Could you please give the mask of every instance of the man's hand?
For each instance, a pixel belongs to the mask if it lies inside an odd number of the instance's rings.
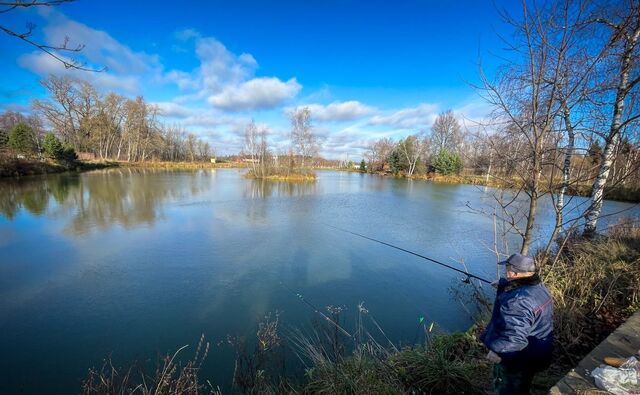
[[[501,357],[494,352],[490,350],[486,356],[486,359],[493,363],[500,363],[501,361]]]
[[[497,289],[499,284],[499,280],[495,280],[497,281],[494,281],[490,284],[492,287]]]

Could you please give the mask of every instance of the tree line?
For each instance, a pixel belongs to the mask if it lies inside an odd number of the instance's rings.
[[[142,162],[150,160],[173,161],[192,161],[207,160],[214,155],[214,150],[208,142],[187,131],[180,125],[166,125],[159,121],[160,110],[157,106],[146,102],[142,96],[131,99],[112,92],[101,94],[89,82],[68,77],[52,76],[41,82],[48,95],[46,99],[33,101],[32,114],[28,117],[16,112],[6,112],[0,115],[0,147],[9,147],[24,154],[37,155],[43,153],[45,138],[47,131],[51,132],[61,145],[71,147],[78,151],[103,160]],[[29,142],[21,145],[9,144],[9,136],[18,123],[26,133],[25,140]]]
[[[397,141],[390,138],[383,138],[370,142],[364,156],[365,165],[361,163],[361,168],[367,169],[371,172],[389,172],[395,174],[401,174],[411,177],[417,175],[433,172],[447,175],[452,174],[458,174],[462,171],[465,164],[463,158],[467,156],[467,145],[468,139],[461,126],[459,121],[450,109],[438,115],[429,133],[425,131],[402,138]]]

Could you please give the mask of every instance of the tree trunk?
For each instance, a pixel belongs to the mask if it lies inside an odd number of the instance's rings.
[[[593,236],[595,234],[597,227],[597,222],[600,215],[603,203],[603,195],[607,180],[610,172],[618,142],[619,142],[619,134],[615,132],[607,142],[601,156],[601,162],[597,176],[592,187],[591,200],[590,205],[585,214],[584,236],[589,237]]]
[[[554,241],[562,229],[563,220],[564,198],[567,192],[570,182],[571,161],[574,150],[575,142],[575,132],[570,117],[570,113],[568,108],[566,102],[562,103],[563,116],[568,136],[568,140],[565,152],[564,162],[562,172],[562,184],[558,196],[556,204],[556,221],[554,229],[550,238],[549,239],[545,252],[548,256]]]
[[[537,212],[538,202],[538,189],[540,177],[540,172],[537,172],[534,178],[530,194],[529,210],[528,213],[526,226],[524,235],[523,236],[523,242],[520,253],[523,255],[528,255],[530,245],[533,239],[534,227]]]
[[[614,104],[612,121],[609,133],[606,139],[606,143],[601,156],[601,162],[597,176],[593,184],[591,196],[591,203],[585,214],[584,236],[589,237],[595,235],[597,227],[597,222],[601,212],[603,201],[603,194],[619,142],[625,105],[625,100],[631,89],[638,81],[629,82],[629,76],[630,72],[633,67],[633,59],[637,42],[640,35],[640,25],[636,24],[632,36],[626,36],[624,31],[621,36],[626,37],[623,53],[620,60],[620,79],[616,91],[616,98]]]

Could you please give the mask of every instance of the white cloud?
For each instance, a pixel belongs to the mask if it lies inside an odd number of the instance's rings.
[[[358,119],[370,114],[375,111],[375,109],[360,102],[351,100],[353,101],[333,102],[325,106],[318,104],[311,104],[306,106],[311,112],[313,118],[322,121],[346,121]]]
[[[201,65],[191,72],[173,70],[165,74],[165,79],[177,85],[185,94],[177,100],[181,102],[195,101],[207,99],[208,103],[220,109],[231,111],[258,110],[274,108],[297,95],[302,87],[294,77],[284,81],[276,77],[254,77],[259,64],[254,57],[248,53],[235,54],[218,40],[212,37],[203,37],[196,31],[192,29],[185,29],[175,34],[182,40],[193,39],[195,46],[195,53]]]
[[[382,125],[391,126],[402,129],[425,129],[430,128],[438,114],[439,106],[435,104],[423,103],[415,107],[401,109],[386,115],[376,115],[369,120],[369,125]]]
[[[197,71],[198,79],[202,85],[202,88],[207,89],[210,93],[219,91],[228,85],[238,84],[252,77],[257,67],[257,63],[251,55],[245,54],[238,56],[229,51],[221,42],[212,37],[199,38],[196,42],[196,54],[202,63]]]
[[[79,53],[66,53],[60,56],[71,63],[74,59],[88,67],[98,69],[106,67],[107,71],[98,73],[84,72],[72,69],[66,69],[61,63],[45,53],[40,51],[31,52],[20,57],[17,62],[23,67],[43,77],[51,75],[70,75],[84,79],[92,83],[99,89],[131,94],[140,94],[142,76],[154,76],[161,72],[161,67],[158,56],[136,51],[121,43],[105,32],[91,28],[84,24],[71,20],[61,13],[52,11],[44,14],[47,23],[43,30],[45,43],[52,46],[61,46],[69,37],[68,48],[75,48],[80,44],[83,48]]]
[[[197,129],[222,128],[236,128],[244,125],[250,121],[242,117],[232,116],[223,113],[215,109],[198,107],[190,107],[174,102],[153,102],[152,104],[159,108],[161,116],[169,120],[177,120],[181,125],[193,127]]]
[[[295,97],[301,89],[301,86],[294,77],[285,82],[273,77],[267,78],[255,78],[239,84],[225,87],[221,92],[212,95],[208,98],[208,102],[215,106],[226,110],[235,111],[266,109],[275,107],[285,100]]]
[[[175,33],[175,37],[179,40],[184,41],[194,38],[198,38],[201,37],[200,33],[196,30],[191,28],[187,28],[185,29],[179,30]]]
[[[132,94],[138,93],[140,89],[140,82],[138,77],[134,75],[116,75],[107,72],[93,73],[70,69],[66,69],[61,62],[42,52],[34,52],[21,56],[17,61],[22,67],[26,68],[44,78],[50,75],[60,76],[65,75],[76,77],[81,77],[90,82],[100,90],[114,91]],[[63,59],[71,61],[68,57]]]
[[[71,20],[59,13],[52,13],[47,26],[43,29],[46,41],[49,45],[61,45],[67,36],[75,42],[69,42],[69,47],[73,47],[79,44],[83,45],[82,55],[93,64],[102,65],[115,74],[137,74],[146,73],[159,66],[159,61],[157,56],[131,50],[128,46],[124,45],[105,32],[91,28],[84,24]]]

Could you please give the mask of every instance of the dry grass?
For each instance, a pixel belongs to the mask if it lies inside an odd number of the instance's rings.
[[[316,175],[313,173],[309,173],[305,174],[301,174],[279,175],[271,175],[261,178],[268,181],[285,182],[312,182],[316,180]],[[249,175],[248,175],[248,178],[255,178]]]
[[[640,226],[627,221],[612,228],[608,236],[593,240],[575,239],[568,242],[559,255],[548,260],[542,267],[542,278],[554,297],[556,312],[556,323],[555,330],[559,338],[563,340],[564,345],[569,347],[584,342],[586,336],[593,335],[584,327],[584,323],[591,323],[595,320],[605,325],[611,321],[611,325],[617,326],[621,318],[625,318],[640,307]]]
[[[545,379],[552,385],[585,356],[633,313],[640,308],[640,225],[636,222],[625,220],[610,228],[607,235],[591,240],[574,237],[560,243],[564,245],[558,255],[549,258],[542,264],[541,275],[544,282],[552,294],[555,308],[554,329],[556,348],[553,364]]]
[[[246,164],[238,162],[225,162],[221,163],[201,162],[181,162],[159,161],[131,162],[121,161],[118,164],[123,167],[159,168],[162,169],[199,169],[222,168],[247,168]]]
[[[160,359],[153,374],[148,376],[142,367],[132,366],[126,369],[119,369],[114,366],[110,358],[106,359],[100,369],[90,369],[87,378],[83,381],[81,394],[86,395],[131,395],[135,394],[144,395],[186,395],[209,394],[216,395],[221,394],[220,389],[208,382],[204,383],[199,381],[198,374],[204,361],[208,354],[210,344],[204,340],[204,334],[200,339],[193,358],[183,365],[179,362],[178,356],[187,346],[183,346],[171,355],[167,355]]]

